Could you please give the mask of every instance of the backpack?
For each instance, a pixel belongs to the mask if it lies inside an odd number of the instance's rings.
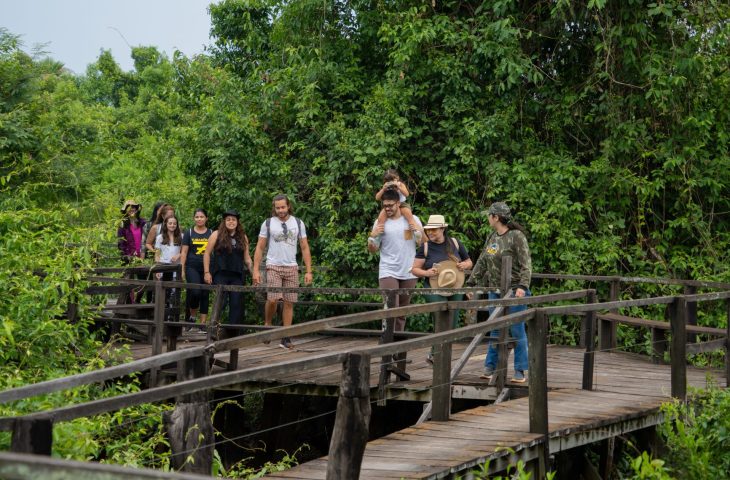
[[[302,223],[300,219],[292,216],[296,221],[298,230],[297,235],[297,239],[301,239],[302,225]],[[265,223],[267,230],[267,246],[268,248],[268,243],[270,239],[270,228],[271,218],[273,217],[270,217],[266,219]]]
[[[272,216],[266,219],[265,223],[267,230],[267,242],[266,247],[262,253],[262,260],[261,264],[266,266],[266,259],[270,242],[271,233],[270,232],[270,227]],[[301,220],[297,217],[292,216],[296,221],[298,230],[297,235],[297,239],[301,239],[302,225]]]

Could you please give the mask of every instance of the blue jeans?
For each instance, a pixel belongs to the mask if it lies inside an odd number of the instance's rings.
[[[526,335],[525,324],[523,321],[510,326],[510,335],[516,342],[514,356],[514,369],[524,371],[528,370],[528,344]],[[496,343],[490,340],[487,355],[485,359],[485,367],[495,369],[498,362],[498,353],[497,348],[492,344]],[[509,314],[527,310],[527,305],[519,305],[508,307],[507,314]],[[499,330],[494,330],[489,332],[489,337],[497,340],[499,337]],[[500,295],[495,292],[490,291],[488,294],[488,299],[500,299]],[[525,297],[532,296],[529,288],[525,293]],[[494,308],[490,308],[490,314]]]

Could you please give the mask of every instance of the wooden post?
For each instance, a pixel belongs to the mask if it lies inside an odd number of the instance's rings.
[[[369,423],[371,414],[370,395],[370,354],[354,352],[347,354],[347,358],[343,365],[343,370],[336,416],[329,452],[326,478],[330,480],[349,479],[355,480],[359,479],[362,460],[369,436]]]
[[[599,474],[602,478],[607,479],[611,477],[611,473],[613,470],[614,461],[615,441],[616,437],[610,437],[600,443],[599,470]]]
[[[538,458],[534,460],[533,469],[535,473],[534,478],[545,478],[547,470],[549,450],[548,435],[549,431],[548,418],[547,355],[547,345],[548,317],[542,309],[537,309],[534,318],[529,322],[528,329],[529,386],[529,424],[530,432],[544,435],[539,451]]]
[[[652,354],[652,359],[653,363],[663,363],[664,359],[664,355],[667,349],[666,330],[657,328],[651,328]]]
[[[214,291],[215,293],[215,298],[211,313],[208,319],[208,324],[206,327],[206,344],[211,343],[211,341],[217,338],[218,325],[219,325],[224,303],[224,294],[222,285],[217,285]]]
[[[677,297],[672,305],[671,329],[672,335],[671,360],[671,395],[676,398],[684,402],[686,399],[686,344],[687,334],[686,329],[687,307],[687,301],[682,297]]]
[[[599,340],[600,346],[600,350],[608,350],[616,348],[616,339],[617,323],[609,321],[601,321],[600,324]],[[609,301],[615,301],[619,300],[620,294],[620,279],[612,279],[610,283]],[[611,309],[610,313],[618,313],[618,309]]]
[[[11,452],[51,456],[52,449],[52,443],[53,423],[51,415],[36,414],[31,418],[21,417],[16,418],[13,423],[13,429],[11,441]]]
[[[202,391],[177,397],[174,411],[164,413],[163,418],[171,448],[171,464],[174,469],[180,471],[204,474],[210,474],[212,466],[215,442],[214,431],[209,403],[210,396],[209,391]],[[209,357],[205,355],[178,362],[178,382],[203,377],[209,375]]]
[[[386,386],[390,379],[390,365],[393,360],[393,355],[384,355],[381,359],[380,371],[378,389],[378,395],[377,406],[386,406]],[[382,331],[379,343],[382,344],[392,343],[394,339],[394,330],[395,318],[382,319]],[[395,304],[395,292],[388,292],[384,308],[392,308]]]
[[[449,342],[434,345],[434,355],[432,385],[432,420],[439,421],[448,421],[450,413],[451,389],[451,382],[450,378],[452,346]],[[435,333],[446,331],[451,329],[451,321],[453,312],[449,310],[434,312],[435,323],[434,328]]]
[[[697,302],[687,302],[687,325],[697,325]],[[683,289],[683,295],[693,295],[697,293],[697,287],[689,285],[685,285]],[[694,333],[687,333],[687,343],[697,343],[697,335]]]
[[[163,335],[164,331],[165,305],[165,288],[161,285],[161,281],[157,280],[155,284],[155,297],[154,322],[152,340],[152,356],[162,354]],[[149,384],[151,388],[157,386],[159,369],[153,366],[150,371],[150,379]]]
[[[586,349],[584,355],[583,369],[582,388],[586,390],[593,390],[593,381],[595,357],[595,311],[586,312],[584,319],[584,329],[586,333]],[[587,303],[596,303],[596,293],[593,289],[587,298]]]
[[[508,328],[502,328],[499,332],[499,338],[497,347],[498,359],[495,371],[495,379],[494,384],[497,390],[501,392],[504,388],[507,376],[509,350],[507,344],[507,334]],[[502,259],[500,289],[500,295],[503,299],[510,291],[512,264],[512,256],[503,256]],[[507,314],[510,308],[506,307],[503,314]]]

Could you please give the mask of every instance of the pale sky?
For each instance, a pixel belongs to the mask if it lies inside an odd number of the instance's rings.
[[[65,64],[67,68],[79,74],[85,73],[87,65],[97,59],[101,49],[110,49],[114,58],[124,71],[133,70],[133,65],[128,44],[132,46],[155,46],[171,58],[175,50],[179,50],[189,57],[203,52],[204,46],[209,45],[210,18],[207,12],[207,6],[217,0],[0,0],[0,25],[13,34],[20,35],[24,50],[28,52],[37,44],[47,44],[44,48],[50,57]]]

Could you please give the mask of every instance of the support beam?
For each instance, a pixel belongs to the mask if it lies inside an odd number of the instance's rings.
[[[608,350],[616,347],[616,338],[617,324],[613,322],[601,321],[600,324],[599,340],[600,346],[600,350]],[[620,279],[615,278],[610,281],[609,302],[618,301],[620,294]],[[610,313],[618,313],[618,309],[612,309]]]
[[[166,428],[172,453],[171,460],[172,467],[177,471],[205,474],[210,474],[213,461],[213,454],[215,443],[214,431],[209,403],[210,397],[209,391],[205,390],[178,397],[174,411],[163,413],[163,422]],[[209,374],[210,358],[205,355],[178,362],[178,382],[207,376]]]
[[[499,339],[496,346],[498,354],[498,358],[494,376],[489,385],[494,385],[498,392],[503,390],[506,383],[508,364],[509,351],[507,343],[507,328],[501,328],[499,331]],[[507,255],[502,257],[500,288],[500,296],[503,297],[511,293],[511,283],[512,257]],[[505,309],[504,313],[509,312],[509,309]]]
[[[672,339],[671,362],[671,395],[683,402],[686,401],[687,381],[686,354],[686,348],[687,334],[686,330],[687,310],[687,301],[682,297],[677,297],[672,305],[671,325]]]
[[[356,352],[348,354],[343,366],[342,378],[335,422],[329,452],[326,478],[330,480],[349,479],[355,480],[359,479],[362,460],[369,436],[369,426],[371,411],[369,392],[370,362],[370,354]]]
[[[535,478],[544,478],[547,471],[549,450],[548,437],[548,397],[547,374],[547,341],[548,317],[542,309],[537,309],[534,319],[528,323],[529,395],[529,426],[530,432],[544,435],[538,457],[533,467]]]
[[[154,325],[151,329],[152,331],[152,355],[154,356],[163,353],[162,350],[164,329],[165,309],[165,289],[159,280],[155,284],[155,292]],[[149,383],[150,387],[157,387],[159,368],[151,368],[150,371]]]
[[[687,325],[697,326],[697,302],[688,302],[687,307]],[[693,295],[697,293],[697,287],[693,285],[685,285],[683,288],[683,295]],[[693,333],[687,333],[687,343],[697,343],[697,335]]]
[[[586,340],[583,367],[582,388],[585,390],[593,390],[593,383],[595,356],[595,337],[596,311],[586,312],[584,319],[584,328]],[[587,297],[587,303],[596,303],[596,294],[594,289]]]
[[[432,419],[436,421],[447,421],[450,415],[451,389],[451,381],[450,376],[452,347],[450,343],[441,343],[434,346],[434,355],[432,389]],[[434,329],[435,333],[440,333],[451,329],[451,325],[452,311],[448,310],[440,311],[434,313],[435,322]]]
[[[50,456],[52,451],[53,421],[50,415],[40,415],[33,418],[19,417],[13,420],[13,431],[11,441],[11,447],[10,451],[14,453],[23,453]]]

